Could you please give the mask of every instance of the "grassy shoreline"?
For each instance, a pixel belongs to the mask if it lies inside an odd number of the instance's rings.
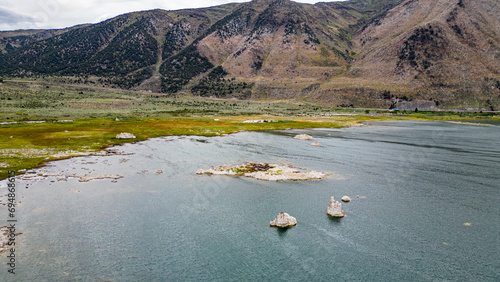
[[[133,118],[121,120],[97,119],[77,120],[69,122],[24,123],[0,125],[0,179],[6,179],[8,171],[21,171],[43,166],[46,162],[89,154],[93,154],[115,145],[141,141],[156,137],[167,136],[195,135],[204,136],[217,136],[244,131],[269,130],[276,130],[292,128],[338,128],[353,125],[359,121],[376,120],[381,118],[343,116],[334,118],[294,118],[251,116],[240,116],[236,117],[196,117],[174,118]],[[128,132],[135,135],[137,139],[115,139],[116,135],[123,132]],[[250,119],[264,119],[276,121],[268,123],[240,123]]]
[[[142,141],[152,138],[166,136],[196,135],[201,136],[218,136],[245,131],[277,130],[290,129],[321,128],[339,128],[353,126],[361,122],[387,120],[418,120],[461,121],[465,118],[449,117],[415,116],[381,116],[359,115],[339,115],[330,117],[297,117],[243,116],[197,117],[145,118],[129,118],[121,120],[101,119],[84,119],[67,122],[27,123],[0,125],[0,179],[6,179],[8,171],[15,171],[19,174],[27,170],[43,166],[47,162],[79,156],[94,154],[112,146],[127,143]],[[115,139],[116,135],[122,132],[128,132],[134,134],[138,139]],[[260,119],[276,121],[267,123],[243,123],[241,121]]]

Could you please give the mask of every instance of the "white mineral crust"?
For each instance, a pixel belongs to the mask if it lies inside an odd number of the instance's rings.
[[[132,135],[134,134],[128,133],[121,133],[116,136],[116,139],[136,139],[136,136]]]

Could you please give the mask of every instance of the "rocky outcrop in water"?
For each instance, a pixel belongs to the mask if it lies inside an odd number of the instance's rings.
[[[342,201],[345,202],[350,202],[351,200],[351,198],[347,196],[343,196],[345,197],[342,197]]]
[[[323,145],[316,141],[312,143],[311,146],[315,146],[320,147]]]
[[[285,228],[291,227],[297,224],[297,222],[296,218],[293,217],[288,214],[289,213],[280,212],[276,219],[270,222],[270,226],[272,227]]]
[[[311,140],[315,139],[311,136],[306,134],[298,134],[300,135],[296,135],[294,138],[294,139],[301,140]]]
[[[334,199],[332,196],[327,209],[327,214],[333,217],[340,218],[344,217],[345,216],[345,212],[342,209],[342,204]]]
[[[309,171],[311,172],[303,172],[293,167],[287,165],[283,165],[263,163],[246,163],[242,165],[226,165],[218,166],[205,170],[201,170],[196,171],[196,174],[223,175],[242,176],[255,178],[261,180],[272,181],[301,180],[306,180],[321,179],[327,176],[327,174],[323,172]]]

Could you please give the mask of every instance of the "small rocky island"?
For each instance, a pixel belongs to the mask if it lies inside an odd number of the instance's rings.
[[[332,196],[327,209],[327,214],[333,217],[337,218],[341,218],[345,216],[345,212],[342,209],[342,204],[334,199]]]
[[[309,171],[311,172],[303,172],[298,169],[288,165],[283,165],[264,163],[246,163],[241,165],[226,165],[218,166],[205,170],[201,170],[196,171],[196,174],[221,175],[242,176],[255,178],[260,180],[271,181],[280,181],[293,180],[297,181],[302,180],[307,180],[322,179],[328,175],[323,172]]]
[[[301,140],[311,140],[315,139],[311,136],[307,134],[298,134],[300,135],[296,135],[294,138],[294,139]]]
[[[297,222],[296,218],[293,217],[288,214],[289,213],[280,212],[276,219],[270,222],[270,226],[273,227],[284,228],[288,228],[296,225],[298,223]]]

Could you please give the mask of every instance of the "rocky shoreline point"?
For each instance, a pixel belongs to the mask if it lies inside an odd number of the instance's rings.
[[[298,223],[297,222],[296,218],[293,217],[288,214],[289,213],[280,212],[276,219],[270,222],[270,226],[273,227],[284,228],[288,228],[296,225]]]
[[[250,177],[266,181],[281,181],[292,180],[296,181],[303,180],[317,180],[322,179],[328,175],[323,172],[309,171],[311,172],[302,172],[298,169],[288,165],[283,165],[264,163],[246,163],[241,165],[225,165],[213,167],[207,170],[201,170],[196,171],[196,174],[220,175],[241,176]]]
[[[59,182],[66,181],[71,178],[77,178],[79,182],[88,182],[96,180],[103,180],[107,179],[116,180],[123,178],[123,175],[111,174],[90,174],[80,175],[74,174],[52,173],[36,173],[32,174],[27,174],[20,176],[20,179],[26,181],[42,181],[48,179],[46,178],[55,177]]]
[[[340,218],[345,217],[345,213],[342,209],[342,204],[334,199],[332,196],[327,209],[327,214],[331,216],[336,218]]]
[[[311,136],[306,134],[298,134],[300,135],[296,135],[294,138],[294,139],[301,140],[311,140],[315,139]]]

